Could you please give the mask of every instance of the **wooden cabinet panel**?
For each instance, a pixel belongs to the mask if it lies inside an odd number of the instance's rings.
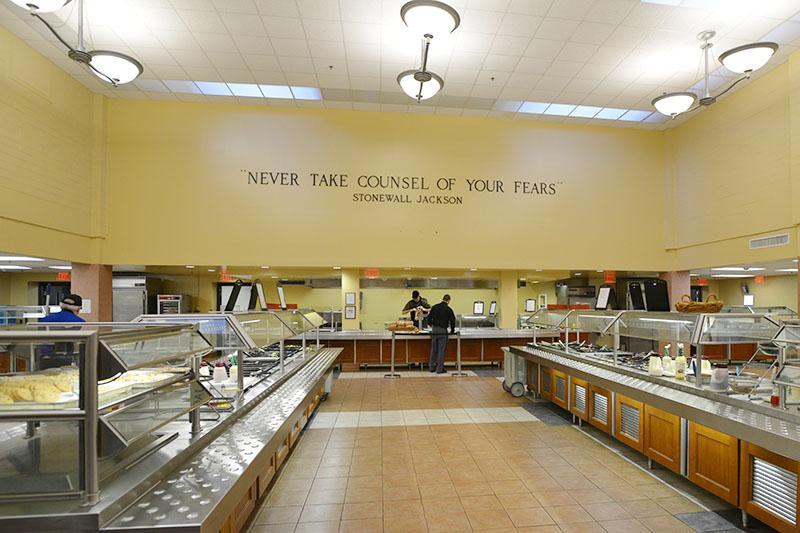
[[[266,494],[270,484],[276,472],[276,457],[274,453],[258,476],[258,491],[257,495],[259,499]]]
[[[504,359],[504,355],[502,348],[510,345],[511,344],[519,344],[506,339],[483,339],[483,361],[490,362],[502,362]]]
[[[611,392],[606,389],[590,384],[589,389],[588,422],[599,429],[610,435],[612,431],[613,401]]]
[[[752,444],[741,441],[741,465],[739,506],[749,514],[782,533],[795,532],[800,531],[797,521],[797,515],[800,504],[797,488],[797,482],[800,475],[800,462],[789,459]]]
[[[689,427],[688,462],[688,477],[690,481],[734,505],[738,505],[739,477],[739,439],[695,423],[690,422]]]
[[[431,346],[430,339],[426,338],[421,338],[423,339],[405,341],[407,349],[407,361],[410,363],[423,363],[427,365],[430,358],[430,348]],[[455,349],[454,342],[448,340],[445,355],[445,360],[449,360],[448,356],[452,350],[455,355]],[[401,361],[400,350],[402,347],[398,341],[397,346],[398,353],[396,361]],[[455,357],[453,354],[453,360]]]
[[[527,377],[527,386],[528,390],[540,395],[538,380],[539,365],[531,361],[528,361],[526,369]]]
[[[644,406],[641,402],[628,398],[620,394],[615,394],[615,420],[614,435],[618,440],[640,452],[644,452]]]
[[[570,412],[583,420],[588,420],[589,404],[589,386],[588,382],[574,377],[570,377],[570,392],[569,396]]]
[[[389,364],[391,360],[391,340],[381,340],[380,344],[381,363],[385,364]],[[403,343],[398,342],[396,349],[397,349],[396,358],[396,364],[401,362],[405,365],[406,359],[405,347]]]
[[[564,409],[569,409],[568,400],[569,392],[568,381],[568,377],[566,373],[556,370],[552,370],[552,397],[551,401]]]
[[[461,355],[462,361],[466,361],[477,362],[481,361],[482,353],[482,339],[461,339]],[[453,340],[453,353],[452,358],[455,362],[456,356],[456,351],[455,340]]]
[[[354,357],[354,341],[350,340],[330,340],[323,343],[329,347],[337,347],[342,348],[342,352],[337,356],[336,363],[340,363],[351,364],[355,362]]]
[[[644,425],[644,452],[649,458],[675,472],[681,474],[681,417],[645,404],[644,409],[645,416]]]
[[[356,353],[356,359],[359,364],[370,363],[380,363],[380,340],[358,340],[355,347]]]
[[[237,533],[241,531],[255,508],[257,497],[257,482],[255,482],[250,486],[237,504],[234,510],[231,521],[231,529],[232,533]]]
[[[552,400],[552,369],[549,367],[541,366],[540,379],[540,394],[543,399]]]

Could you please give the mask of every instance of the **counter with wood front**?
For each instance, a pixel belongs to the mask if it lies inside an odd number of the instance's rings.
[[[796,411],[790,412],[759,403],[751,403],[699,388],[689,382],[670,383],[637,370],[617,366],[545,346],[511,346],[510,352],[527,360],[528,388],[534,393],[569,411],[577,422],[590,424],[643,454],[651,461],[673,471],[742,510],[744,521],[749,514],[781,532],[800,532],[797,519],[800,497],[797,486],[800,473],[800,418]]]
[[[344,370],[355,370],[362,367],[389,365],[391,361],[391,332],[386,330],[347,330],[332,332],[319,332],[320,339],[326,346],[342,348],[342,352],[337,360]],[[492,328],[464,328],[460,330],[461,344],[461,356],[463,364],[497,364],[503,360],[503,346],[524,343],[533,339],[533,330],[515,330]],[[430,351],[430,335],[404,335],[396,340],[395,365],[409,365],[427,363]],[[456,357],[455,340],[448,343],[446,363],[455,363]],[[558,331],[537,329],[536,338],[552,338],[560,336]]]

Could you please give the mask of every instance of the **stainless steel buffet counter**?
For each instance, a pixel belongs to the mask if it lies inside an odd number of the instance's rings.
[[[0,503],[0,531],[85,531],[165,528],[186,531],[220,531],[235,510],[239,510],[242,494],[248,495],[253,479],[265,479],[251,467],[272,463],[273,472],[278,467],[274,463],[275,453],[286,455],[293,442],[287,435],[298,435],[309,414],[305,410],[324,381],[341,350],[336,348],[325,348],[290,359],[282,372],[275,372],[244,392],[232,405],[230,410],[204,412],[201,416],[199,433],[192,434],[190,421],[174,421],[160,429],[157,435],[173,440],[133,458],[124,470],[102,483],[99,502],[89,506],[79,499],[56,499]]]
[[[800,461],[800,427],[796,416],[770,406],[749,402],[695,387],[692,383],[654,378],[643,372],[588,359],[584,356],[566,353],[560,350],[540,346],[534,347],[511,346],[511,351],[531,362],[562,371],[573,376],[687,419],[758,445],[792,459]]]
[[[461,334],[462,340],[469,339],[503,339],[518,338],[531,339],[533,336],[532,330],[528,329],[473,328],[463,328],[459,330]],[[385,330],[344,330],[342,331],[320,331],[319,336],[322,341],[335,340],[391,340],[391,331]],[[549,330],[538,329],[536,333],[537,337],[557,337],[559,333],[555,329]]]

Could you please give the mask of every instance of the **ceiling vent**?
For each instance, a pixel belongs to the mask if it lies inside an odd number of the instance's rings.
[[[751,239],[749,241],[749,246],[750,250],[777,247],[789,244],[789,233],[766,237]]]

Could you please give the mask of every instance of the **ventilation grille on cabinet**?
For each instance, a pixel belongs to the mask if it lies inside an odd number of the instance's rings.
[[[555,384],[555,396],[557,399],[564,400],[566,399],[566,382],[565,378],[556,375]]]
[[[586,388],[580,385],[575,385],[574,388],[575,397],[574,402],[574,407],[579,411],[584,413],[586,412],[587,398],[587,392]]]
[[[640,414],[639,409],[636,408],[623,403],[621,406],[620,414],[621,424],[620,432],[628,437],[637,441],[639,440],[639,420]]]
[[[551,374],[549,373],[543,373],[542,388],[543,391],[548,393],[551,392],[552,387],[551,380]]]
[[[752,470],[752,501],[772,513],[794,525],[796,524],[797,487],[797,475],[785,469],[756,457],[753,457]]]
[[[766,237],[751,239],[749,241],[749,247],[751,250],[783,246],[789,244],[789,234],[788,233]]]
[[[593,395],[593,410],[592,417],[600,422],[604,424],[608,424],[608,399],[605,395],[599,394],[595,392]]]

